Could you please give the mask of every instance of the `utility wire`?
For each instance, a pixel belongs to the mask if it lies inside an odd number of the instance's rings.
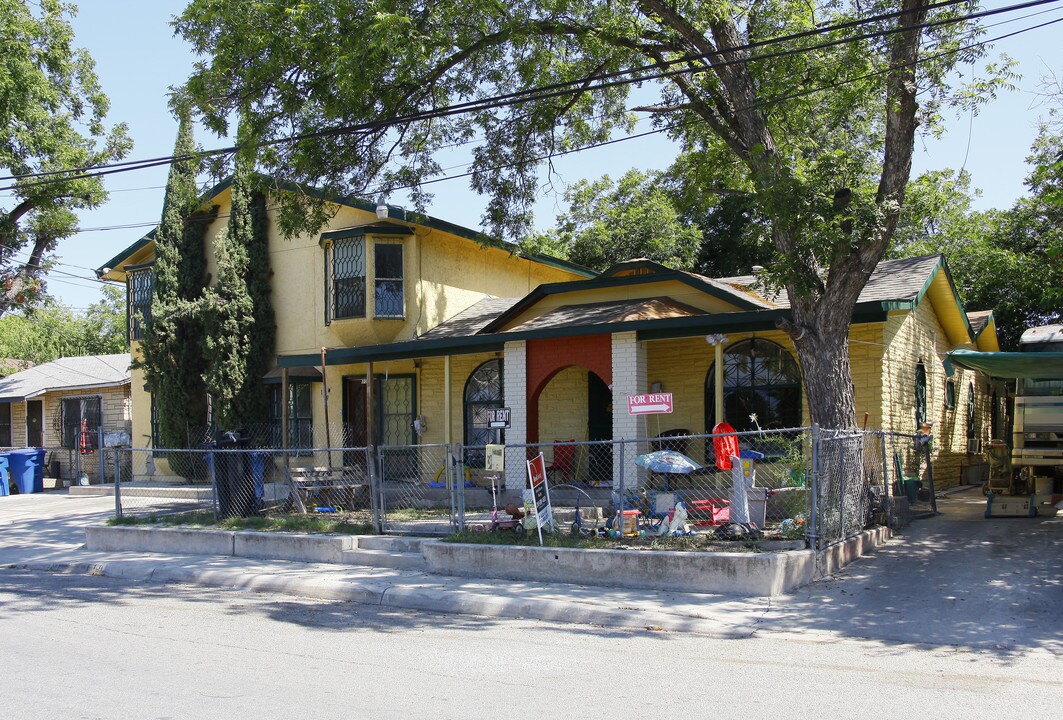
[[[1028,32],[1063,22],[1063,17],[1009,33],[944,51],[923,56],[913,62],[887,68],[781,96],[765,99],[736,110],[740,112],[772,106],[782,102],[823,92],[885,74],[899,67],[916,65],[945,56],[962,52],[987,44],[997,42]],[[544,154],[526,161],[507,163],[492,166],[489,170],[499,170],[530,162],[538,162],[672,131],[696,123],[693,119],[670,127],[659,128],[583,146]],[[414,184],[388,187],[390,191],[401,190],[469,177],[474,173],[470,172],[433,178]],[[159,223],[155,221],[81,229],[77,233],[156,227]],[[384,186],[363,191],[365,195],[372,196],[384,191]],[[227,212],[216,215],[220,219],[228,218]],[[472,163],[466,164],[453,167],[465,167]]]
[[[723,60],[702,68],[687,67],[634,77],[620,77],[681,63],[688,63],[713,56],[732,55],[754,47],[763,47],[787,42],[793,37],[804,37],[867,24],[902,15],[912,11],[899,11],[824,27],[701,55],[687,55],[680,58],[600,76],[613,79],[586,87],[586,78],[453,105],[428,111],[408,114],[261,142],[254,146],[263,147],[294,143],[306,140],[369,132],[420,121],[503,108],[523,103],[573,95],[568,88],[579,84],[578,94],[682,74],[699,73],[730,65],[803,54],[877,37],[884,37],[912,29],[928,29],[1042,5],[1056,3],[1061,0],[1031,0],[1024,3],[948,18],[929,21],[915,25],[884,29],[801,48],[794,48],[766,54]],[[153,167],[187,159],[232,153],[250,145],[217,149],[193,154],[94,166],[99,172],[88,172],[89,168],[24,175],[16,179],[39,177],[68,173],[82,173],[54,180],[43,180],[0,188],[6,190],[58,181],[69,181]],[[932,5],[931,9],[957,4],[963,0],[950,0]],[[8,175],[0,180],[17,178]]]

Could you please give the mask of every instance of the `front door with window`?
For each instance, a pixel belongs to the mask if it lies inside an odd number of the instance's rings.
[[[416,442],[413,426],[416,405],[415,390],[415,375],[395,375],[387,377],[376,375],[374,389],[374,423],[375,445],[409,446]],[[368,442],[366,410],[366,383],[364,377],[349,377],[344,379],[343,398],[344,446],[351,448],[365,447]],[[351,453],[352,457],[344,459],[346,464],[360,464],[355,453]]]

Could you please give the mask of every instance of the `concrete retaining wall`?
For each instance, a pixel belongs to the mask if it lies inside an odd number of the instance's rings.
[[[217,555],[310,562],[341,563],[342,553],[357,546],[357,536],[339,536],[169,528],[89,526],[86,530],[87,548],[93,551],[141,551],[178,554]]]
[[[785,593],[812,581],[815,570],[815,553],[809,550],[765,553],[743,552],[687,552],[520,547],[431,542],[424,544],[423,550],[430,572],[440,574],[570,583],[705,593],[717,593],[753,596],[772,596]]]
[[[135,550],[151,552],[180,554],[233,555],[235,532],[229,531],[171,528],[88,526],[86,530],[87,550],[108,552]]]

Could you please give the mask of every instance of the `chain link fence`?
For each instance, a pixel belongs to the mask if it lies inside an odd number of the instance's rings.
[[[713,533],[737,521],[751,525],[767,538],[805,539],[818,550],[853,536],[870,524],[890,522],[894,498],[907,480],[891,479],[917,457],[910,436],[871,432],[795,428],[720,435],[671,435],[631,440],[535,443],[503,445],[504,470],[487,470],[489,446],[415,445],[270,447],[265,434],[241,433],[216,434],[213,441],[193,450],[111,448],[109,477],[116,477],[117,514],[154,515],[199,511],[218,518],[286,513],[341,512],[384,533],[436,534],[498,526],[527,506],[528,460],[543,456],[555,519],[560,527],[569,528],[573,523],[647,534],[663,534],[683,526],[697,533]],[[341,426],[328,433],[330,439],[349,440],[357,436]],[[734,467],[726,467],[732,453],[741,458]]]

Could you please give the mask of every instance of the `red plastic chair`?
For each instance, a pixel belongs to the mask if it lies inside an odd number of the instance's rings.
[[[570,444],[560,444],[554,446],[552,463],[546,469],[548,479],[552,473],[556,473],[560,472],[564,482],[568,482],[570,476],[575,469],[575,446]],[[568,440],[566,441],[556,441],[562,443],[571,443],[575,440]]]

